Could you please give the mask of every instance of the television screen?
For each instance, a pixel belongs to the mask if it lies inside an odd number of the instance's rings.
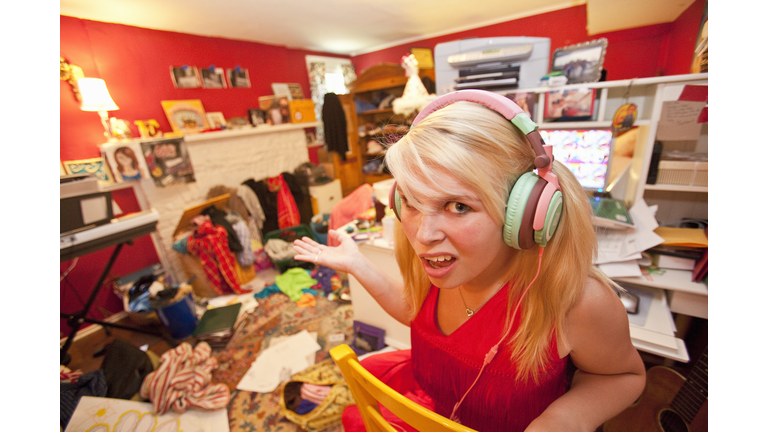
[[[602,192],[606,186],[607,177],[611,156],[612,131],[608,129],[598,130],[539,130],[545,143],[552,145],[554,158],[568,167],[585,189],[592,191]]]

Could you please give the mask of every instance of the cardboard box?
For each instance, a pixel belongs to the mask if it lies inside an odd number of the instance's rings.
[[[183,254],[179,253],[180,260],[182,267],[188,278],[194,275],[195,279],[191,283],[195,296],[205,298],[217,297],[218,295],[210,286],[201,264],[200,259],[189,254]],[[229,198],[230,194],[226,194],[212,198],[200,204],[185,209],[173,234],[174,242],[194,229],[193,218],[201,214],[204,209],[210,206],[214,206],[219,209],[224,209]],[[244,268],[235,260],[235,270],[237,282],[242,285],[254,279],[256,275],[255,267],[252,265]]]
[[[289,107],[292,123],[306,123],[315,122],[316,120],[314,102],[310,99],[303,99],[299,100],[293,100],[289,101]]]

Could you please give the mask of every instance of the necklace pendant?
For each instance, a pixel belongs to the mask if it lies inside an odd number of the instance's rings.
[[[467,308],[466,311],[467,316],[470,317],[474,315],[474,311],[470,310],[472,309]]]

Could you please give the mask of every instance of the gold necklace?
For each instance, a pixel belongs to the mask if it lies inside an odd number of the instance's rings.
[[[468,307],[464,298],[460,287],[458,287],[458,290],[460,294],[463,303],[465,307],[465,311],[468,317],[472,317],[479,309],[483,307],[485,303],[476,309],[473,310]],[[503,281],[501,285],[497,289],[491,297],[495,296],[498,291],[503,287],[506,282],[507,281]]]
[[[472,317],[477,310],[479,310],[479,308],[475,310],[470,309],[467,305],[460,287],[458,289],[463,303],[465,307],[465,311],[468,317]]]

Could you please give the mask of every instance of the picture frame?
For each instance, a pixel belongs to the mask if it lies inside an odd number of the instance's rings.
[[[174,100],[160,101],[163,109],[174,132],[182,134],[192,132],[199,132],[209,127],[201,100]]]
[[[245,128],[250,127],[249,119],[245,117],[232,117],[227,120],[227,129],[232,130]]]
[[[535,119],[535,110],[538,99],[538,94],[531,92],[519,92],[517,93],[509,93],[504,96],[509,99],[519,106],[532,120]]]
[[[250,88],[251,84],[248,70],[237,67],[233,69],[227,69],[227,77],[231,88]]]
[[[200,72],[202,80],[202,87],[212,89],[220,89],[227,88],[227,82],[222,68],[216,68],[212,66],[210,67],[201,69]]]
[[[217,129],[221,129],[226,128],[227,122],[222,112],[210,112],[205,114],[208,121],[210,128]]]
[[[576,89],[563,89],[547,92],[545,95],[544,118],[548,120],[561,121],[572,121],[587,120],[594,114],[594,105],[596,93],[593,88],[578,88]]]
[[[266,112],[263,110],[258,108],[248,109],[248,119],[250,123],[253,127],[257,127],[260,125],[266,124]]]
[[[353,339],[351,347],[358,355],[381,350],[386,346],[384,339],[385,337],[385,330],[354,320],[353,323]]]
[[[100,185],[104,186],[109,185],[114,183],[114,179],[109,169],[104,162],[102,157],[77,160],[62,161],[62,164],[67,175],[80,174],[86,174],[93,175],[98,181]]]
[[[191,161],[183,138],[173,138],[153,141],[140,142],[142,153],[151,177],[157,187],[167,187],[179,184],[196,182]]]
[[[101,145],[101,149],[102,157],[106,162],[116,183],[120,183],[139,180],[149,178],[149,172],[140,145],[136,142],[117,142],[115,143],[108,143]]]
[[[199,88],[201,84],[200,76],[197,67],[184,65],[180,67],[172,66],[170,68],[171,77],[174,84],[175,88]]]
[[[410,54],[413,54],[418,63],[419,69],[434,69],[434,63],[432,49],[427,48],[410,47]]]
[[[306,132],[306,137],[307,145],[310,146],[314,145],[317,142],[315,133],[313,132]]]
[[[607,45],[607,39],[603,38],[570,46],[558,48],[553,52],[551,67],[551,72],[561,71],[568,79],[567,84],[594,82],[600,81]]]

